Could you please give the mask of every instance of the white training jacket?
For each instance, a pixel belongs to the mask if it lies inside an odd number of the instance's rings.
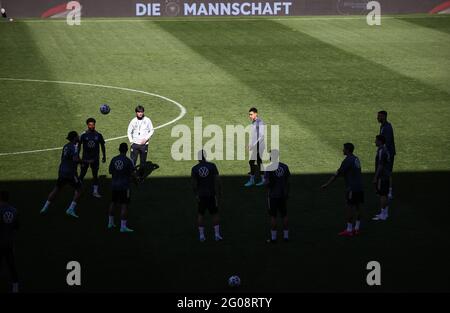
[[[132,119],[128,127],[127,135],[130,143],[141,144],[140,141],[145,140],[146,142],[144,143],[148,145],[148,141],[151,137],[153,135],[154,131],[153,125],[151,121],[148,117],[145,116],[140,120],[136,117]]]

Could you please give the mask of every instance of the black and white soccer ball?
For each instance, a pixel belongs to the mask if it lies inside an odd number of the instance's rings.
[[[100,112],[105,115],[109,113],[110,113],[111,110],[109,105],[107,104],[102,104],[100,107]]]
[[[228,279],[228,283],[229,287],[236,288],[240,286],[241,282],[240,278],[238,276],[234,275],[232,276]]]

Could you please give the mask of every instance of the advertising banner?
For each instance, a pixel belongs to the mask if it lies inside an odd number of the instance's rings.
[[[350,15],[367,14],[367,4],[370,0],[78,0],[82,8],[82,16],[87,17],[183,17],[242,16],[287,16],[310,15]],[[69,10],[67,5],[69,1],[59,0],[0,0],[0,4],[8,10],[9,15],[19,18],[24,17],[57,18],[64,17]],[[441,13],[450,7],[449,1],[437,0],[379,0],[383,14],[421,13]]]

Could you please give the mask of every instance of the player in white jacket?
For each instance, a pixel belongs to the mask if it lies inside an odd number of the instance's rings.
[[[128,127],[127,135],[131,145],[131,158],[135,167],[137,164],[138,155],[140,158],[140,165],[142,169],[144,167],[147,159],[148,147],[148,143],[150,139],[154,132],[153,125],[151,121],[148,117],[144,116],[144,107],[140,105],[135,108],[136,117],[132,119]]]

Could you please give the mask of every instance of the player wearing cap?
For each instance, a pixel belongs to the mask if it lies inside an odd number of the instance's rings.
[[[70,131],[66,139],[69,141],[63,148],[61,156],[61,162],[59,168],[58,179],[56,185],[49,195],[47,200],[40,212],[42,214],[47,213],[51,203],[62,188],[63,187],[68,184],[74,188],[74,194],[73,199],[69,207],[66,211],[66,214],[73,217],[78,218],[75,212],[76,206],[81,194],[82,185],[77,173],[77,167],[80,162],[78,150],[79,137],[77,131]]]

